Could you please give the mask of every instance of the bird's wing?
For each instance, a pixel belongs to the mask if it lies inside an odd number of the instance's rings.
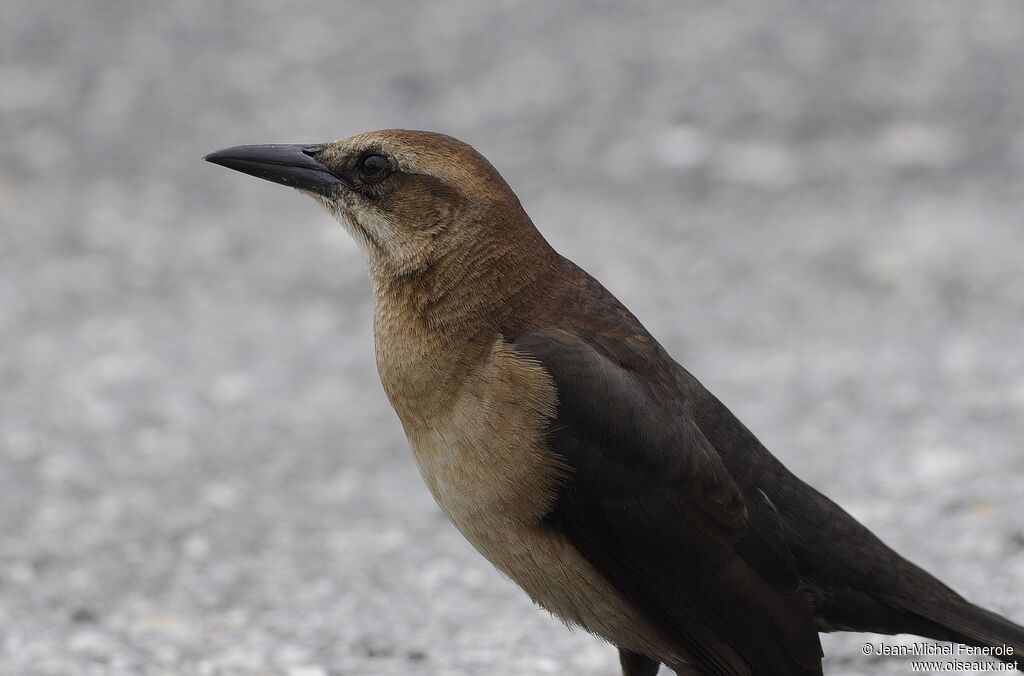
[[[622,595],[699,662],[698,667],[714,674],[821,674],[821,648],[808,603],[799,590],[799,581],[791,555],[782,539],[779,518],[766,494],[756,490],[743,496],[717,454],[666,382],[644,376],[568,330],[552,329],[507,336],[519,352],[538,361],[552,378],[558,394],[558,410],[548,429],[550,447],[572,467],[572,475],[546,521],[561,532]]]

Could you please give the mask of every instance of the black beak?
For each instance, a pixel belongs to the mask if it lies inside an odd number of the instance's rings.
[[[301,145],[273,144],[239,146],[222,149],[205,156],[206,161],[287,186],[318,193],[327,197],[334,197],[333,187],[339,184],[351,187],[350,182],[336,175],[314,157],[323,149],[324,145]]]

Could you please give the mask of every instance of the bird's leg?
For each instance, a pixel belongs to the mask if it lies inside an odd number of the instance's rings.
[[[658,672],[660,663],[645,656],[622,649],[619,649],[619,655],[622,668],[623,676],[655,676]]]

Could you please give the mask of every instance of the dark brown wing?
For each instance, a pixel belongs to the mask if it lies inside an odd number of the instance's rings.
[[[712,674],[821,674],[821,649],[807,602],[801,592],[791,554],[781,539],[779,520],[767,496],[757,490],[742,496],[718,454],[693,422],[686,405],[669,386],[648,379],[567,330],[542,330],[508,337],[517,350],[537,360],[551,376],[558,390],[559,410],[548,431],[551,448],[575,469],[547,523],[562,532],[620,593],[698,661],[698,667]]]

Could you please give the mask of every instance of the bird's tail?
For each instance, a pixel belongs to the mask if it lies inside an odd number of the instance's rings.
[[[954,599],[940,603],[930,602],[905,602],[904,608],[922,619],[929,625],[921,634],[937,639],[984,649],[984,653],[1014,666],[1018,671],[1024,671],[1024,628],[993,612],[972,604],[957,595]]]

